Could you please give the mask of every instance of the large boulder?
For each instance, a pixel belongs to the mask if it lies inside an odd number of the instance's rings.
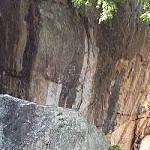
[[[109,143],[105,136],[101,133],[93,126],[87,123],[85,119],[81,117],[79,113],[70,109],[58,108],[50,106],[37,105],[36,103],[26,101],[12,97],[8,95],[0,95],[0,150],[108,150],[109,147]]]

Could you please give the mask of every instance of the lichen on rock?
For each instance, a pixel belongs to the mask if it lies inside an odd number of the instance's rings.
[[[79,114],[79,113],[70,109],[58,108],[50,106],[37,105],[36,103],[27,102],[20,99],[15,98],[8,95],[0,95],[0,108],[1,112],[0,117],[0,139],[2,139],[0,142],[0,149],[3,150],[7,149],[8,150],[108,150],[109,146],[109,143],[105,136],[100,132],[95,127],[91,125],[83,118]]]

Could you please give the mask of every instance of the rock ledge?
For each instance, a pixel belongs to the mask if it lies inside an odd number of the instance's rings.
[[[3,150],[62,150],[108,150],[109,146],[109,143],[105,136],[101,133],[93,126],[87,123],[86,120],[79,115],[78,112],[69,109],[59,108],[55,108],[50,106],[46,106],[38,105],[35,103],[30,102],[15,98],[8,95],[0,95],[0,149]]]

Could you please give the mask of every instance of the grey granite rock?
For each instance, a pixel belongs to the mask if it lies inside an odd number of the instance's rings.
[[[0,150],[108,150],[109,143],[105,136],[101,133],[93,126],[87,123],[86,120],[79,115],[78,112],[68,109],[60,108],[56,108],[49,106],[44,106],[33,103],[12,97],[8,95],[0,95]]]

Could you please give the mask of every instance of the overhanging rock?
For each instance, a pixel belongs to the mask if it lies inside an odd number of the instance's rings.
[[[86,120],[79,115],[78,112],[68,109],[59,108],[55,108],[50,106],[44,106],[33,103],[12,97],[8,95],[0,95],[0,150],[108,150],[109,146],[109,143],[105,136],[101,133],[93,126],[87,123]]]

